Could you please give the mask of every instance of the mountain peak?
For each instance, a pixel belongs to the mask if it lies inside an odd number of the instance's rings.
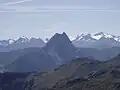
[[[14,39],[10,39],[8,40],[9,44],[12,44],[16,41]]]
[[[94,36],[103,35],[107,34],[103,32],[99,32],[99,33],[94,34]]]
[[[62,34],[56,33],[47,43],[45,47],[44,46],[45,51],[49,52],[49,54],[51,54],[56,57],[59,62],[60,59],[60,63],[67,62],[69,62],[76,52],[76,49],[72,42],[70,40],[66,33],[63,32]]]
[[[30,40],[27,38],[27,37],[23,36],[18,39]]]
[[[57,36],[61,36],[68,37],[68,36],[64,31],[62,34],[58,33],[55,34],[52,38]]]
[[[113,35],[108,33],[100,32],[93,34],[82,34],[75,39],[73,40],[73,44],[78,47],[98,47],[96,48],[100,47],[98,48],[102,47],[105,47],[105,45],[111,47],[116,47],[120,45],[120,37],[118,36]]]
[[[95,40],[94,37],[93,39],[91,34],[81,34],[80,36],[78,35],[76,39],[74,41],[84,40],[87,41],[91,40]]]
[[[98,32],[100,33],[90,34],[82,34],[75,39],[74,41],[80,41],[78,40],[89,41],[87,40],[91,41],[90,40],[94,41],[102,39],[112,39],[116,41],[119,40],[119,37],[112,35],[108,33],[102,32]]]
[[[101,33],[97,33],[93,35],[93,37],[97,37],[98,39],[105,38],[112,39],[110,38],[115,39],[117,37],[108,33],[100,32]]]
[[[67,43],[72,43],[69,38],[65,32],[64,32],[61,34],[57,33],[47,42],[46,46],[49,45],[47,46],[52,45],[60,44]]]
[[[74,48],[75,48],[73,44],[70,40],[66,33],[64,32],[61,34],[57,33],[47,42],[46,47],[48,49],[53,49],[51,48],[57,49],[61,48],[62,50],[64,48],[65,49],[69,47]]]
[[[29,41],[30,40],[26,37],[23,36],[19,38],[14,42],[17,43],[25,43]]]
[[[68,35],[64,32],[61,34],[66,36]]]

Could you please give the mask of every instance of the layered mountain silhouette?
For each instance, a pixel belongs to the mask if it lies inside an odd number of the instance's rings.
[[[39,50],[37,50],[33,52],[28,53],[20,57],[16,60],[10,64],[5,67],[7,71],[14,72],[23,72],[40,71],[47,71],[52,69],[62,64],[68,63],[69,62],[74,58],[75,58],[76,53],[76,49],[75,47],[69,39],[67,35],[65,34],[67,33],[62,33],[64,34],[55,34],[43,48],[38,51]]]
[[[43,48],[30,48],[18,50],[7,52],[2,53],[1,51],[0,55],[1,61],[0,60],[2,66],[3,65],[5,66],[3,67],[2,67],[2,71],[4,67],[5,68],[5,71],[16,72],[16,71],[21,72],[41,71],[47,71],[55,68],[59,66],[60,65],[65,64],[71,62],[71,60],[77,58],[81,58],[86,57],[92,59],[105,61],[111,59],[116,56],[120,53],[120,47],[107,48],[100,50],[93,48],[76,48],[70,40],[66,33],[62,32],[64,33],[60,34],[56,33],[46,44]]]
[[[79,35],[75,38],[73,38],[69,36],[66,37],[69,37],[75,47],[80,48],[89,48],[102,49],[114,47],[120,47],[120,36],[117,36],[102,32],[98,32],[100,33],[90,34],[83,34]],[[24,36],[22,37],[21,37],[15,40],[16,39],[0,40],[0,52],[7,52],[9,51],[21,49],[33,47],[41,47],[39,48],[46,46],[44,45],[48,42],[50,42],[48,41],[52,39],[48,39],[45,41],[40,38],[30,38],[30,39]],[[56,36],[58,35],[57,33]]]
[[[87,89],[94,90],[119,90],[120,88],[120,55],[118,55],[120,52],[120,47],[117,47],[107,48],[99,50],[95,48],[79,48],[75,47],[68,37],[66,33],[58,34],[57,32],[46,44],[43,48],[29,48],[23,49],[7,52],[2,52],[1,51],[0,56],[3,66],[0,67],[1,70],[5,70],[6,73],[4,73],[0,74],[0,88],[3,90],[10,90],[8,89],[17,90],[15,89],[22,90],[71,90],[69,89],[76,90],[89,90]],[[26,73],[26,72],[30,72],[31,73]]]

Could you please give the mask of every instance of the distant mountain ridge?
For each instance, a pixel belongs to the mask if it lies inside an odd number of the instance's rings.
[[[21,37],[15,40],[13,39],[4,40],[0,40],[0,52],[8,52],[8,51],[21,49],[33,47],[42,47],[46,44],[45,43],[42,39],[38,38],[30,38],[30,39],[26,37],[22,36],[24,37]]]
[[[97,32],[99,33],[89,34],[91,33],[85,34],[77,35],[77,37],[74,37],[68,36],[71,41],[75,41],[84,40],[88,41],[91,40],[101,40],[102,38],[111,39],[116,40],[114,41],[120,42],[120,36],[113,35],[108,33],[102,32]],[[44,40],[39,37],[39,38],[32,37],[30,38],[23,36],[21,37],[20,37],[17,39],[12,39],[4,40],[0,40],[0,46],[6,46],[10,44],[12,44],[16,42],[22,43],[31,42],[29,41],[35,39],[38,40],[42,40],[43,42],[47,42],[51,39],[46,37],[46,39]]]
[[[57,32],[47,43],[44,47],[36,51],[28,53],[22,56],[21,56],[16,60],[10,64],[6,66],[6,70],[12,72],[25,72],[38,71],[42,71],[46,70],[45,71],[53,69],[58,66],[69,62],[76,57],[74,57],[76,54],[76,49],[72,42],[71,42],[66,34],[67,33],[58,34]]]
[[[16,43],[27,43],[35,40],[39,40],[44,43],[44,41],[40,38],[33,38],[35,37],[30,38],[23,36],[21,37],[20,37],[17,39],[12,39],[4,40],[0,40],[0,46],[6,46]]]
[[[102,49],[100,48],[120,47],[120,36],[110,35],[112,34],[101,32],[93,34],[83,34],[79,35],[76,37],[67,36],[69,37],[69,38],[76,47],[85,48],[95,48]],[[0,50],[1,52],[13,50],[22,49],[32,47],[41,47],[45,46],[45,45],[50,39],[47,38],[46,40],[40,39],[42,38],[30,38],[30,39],[24,36],[22,37],[21,37],[17,39],[16,39],[0,40]]]
[[[72,40],[73,44],[77,47],[81,47],[94,48],[102,49],[103,48],[116,47],[120,47],[120,36],[117,36],[102,32],[94,34],[82,34],[77,36],[76,39]]]
[[[42,71],[40,70],[45,71],[50,70],[54,68],[59,66],[60,65],[65,64],[71,62],[72,59],[86,57],[92,59],[105,61],[110,59],[116,56],[120,53],[120,47],[109,48],[107,45],[107,48],[100,50],[93,48],[81,48],[75,47],[72,41],[71,42],[68,36],[64,31],[62,34],[56,33],[43,47],[39,48],[33,48],[31,51],[30,48],[26,49],[22,49],[22,51],[11,52],[11,51],[7,53],[2,53],[1,51],[0,56],[2,64],[6,64],[8,63],[10,65],[6,65],[4,66],[6,71],[16,72],[17,71],[21,72]],[[20,44],[18,43],[16,44],[18,44],[17,46]],[[103,39],[102,43],[104,41]],[[81,44],[83,44],[82,42]],[[88,45],[87,43],[86,45]]]
[[[120,42],[120,36],[117,36],[109,34],[110,33],[98,32],[100,33],[90,34],[84,34],[78,35],[76,39],[74,40],[101,40],[103,38],[110,39],[114,39],[116,41]]]

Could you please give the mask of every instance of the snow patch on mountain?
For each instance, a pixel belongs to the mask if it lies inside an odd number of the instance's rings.
[[[69,39],[72,41],[76,39],[75,37],[69,36]]]
[[[10,39],[8,40],[9,44],[12,44],[16,41],[14,39]]]
[[[27,37],[23,36],[19,38],[15,41],[18,43],[27,43],[29,40]]]
[[[113,35],[107,34],[109,33],[99,32],[101,33],[97,33],[93,35],[93,37],[99,40],[99,39],[103,37],[106,38],[115,38],[115,36]]]

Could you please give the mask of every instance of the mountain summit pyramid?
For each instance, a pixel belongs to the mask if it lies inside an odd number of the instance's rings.
[[[65,62],[72,59],[75,55],[76,51],[76,49],[72,42],[71,42],[69,38],[65,32],[64,32],[61,34],[56,33],[48,42],[45,47],[45,51],[49,52],[50,54],[54,54],[55,56],[55,53],[58,58],[58,56],[63,59],[64,59]]]
[[[64,32],[61,34],[56,33],[48,42],[46,45],[46,48],[50,48],[54,47],[55,48],[62,47],[63,48],[69,45],[70,47],[75,48],[74,46],[65,32]]]

